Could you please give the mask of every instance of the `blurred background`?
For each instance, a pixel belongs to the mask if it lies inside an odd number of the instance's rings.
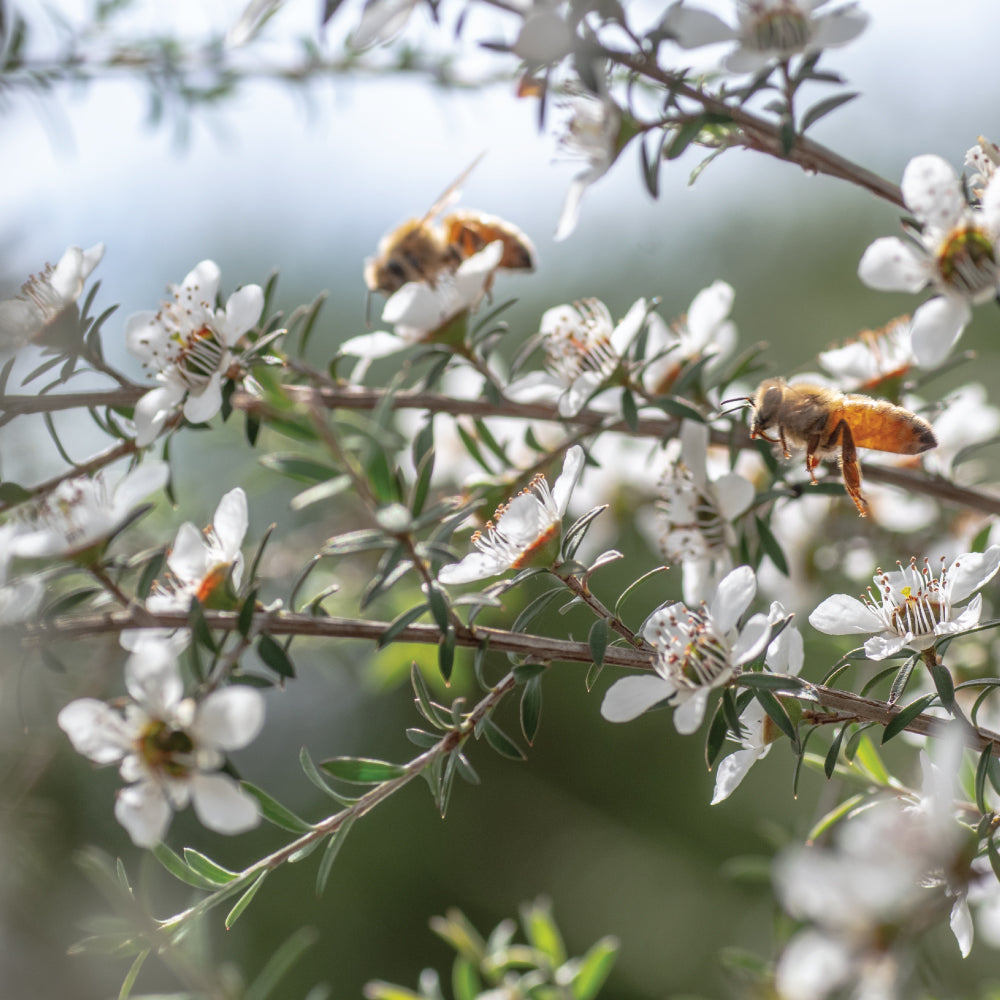
[[[577,233],[558,245],[551,240],[569,181],[580,168],[558,149],[559,111],[540,135],[534,102],[515,99],[512,82],[448,90],[416,74],[343,74],[301,85],[256,79],[213,105],[151,111],[149,87],[122,72],[96,82],[0,94],[3,158],[1,296],[74,244],[106,243],[96,308],[120,304],[104,327],[106,356],[136,378],[141,372],[124,350],[123,325],[131,311],[155,308],[166,288],[208,256],[221,265],[223,294],[280,270],[277,305],[287,310],[329,292],[309,358],[321,367],[340,341],[366,330],[362,264],[387,229],[422,211],[482,150],[487,153],[466,184],[462,203],[513,221],[533,238],[540,263],[535,276],[501,278],[498,296],[519,298],[506,317],[520,342],[550,306],[594,295],[619,318],[638,296],[661,297],[664,318],[682,314],[697,291],[720,277],[733,285],[741,346],[767,340],[766,362],[776,375],[814,368],[817,351],[915,307],[915,298],[868,291],[856,278],[857,261],[872,238],[898,232],[898,211],[847,185],[747,153],[729,152],[689,187],[696,149],[664,168],[657,202],[644,191],[633,149],[587,192]],[[837,796],[818,774],[805,773],[793,802],[791,755],[780,745],[727,803],[709,808],[713,784],[699,738],[679,739],[666,712],[613,728],[598,716],[606,677],[588,694],[582,666],[558,665],[547,673],[541,731],[524,764],[500,760],[484,745],[471,751],[483,784],[457,787],[443,822],[422,783],[415,783],[353,828],[322,899],[314,895],[315,860],[275,873],[232,933],[217,912],[202,926],[206,950],[253,975],[296,925],[315,925],[321,936],[277,995],[302,997],[313,982],[329,981],[334,998],[356,997],[372,977],[414,985],[423,964],[446,968],[451,953],[427,928],[429,917],[457,905],[485,932],[536,895],[550,896],[572,953],[580,953],[603,933],[620,936],[623,948],[607,997],[739,996],[741,951],[770,956],[782,931],[767,885],[766,860],[777,845],[800,838]],[[4,997],[96,999],[116,995],[126,966],[66,953],[100,903],[73,863],[74,852],[91,843],[123,858],[154,899],[184,906],[185,894],[133,847],[110,813],[117,775],[92,774],[53,726],[57,708],[81,692],[121,693],[118,644],[96,640],[55,651],[66,673],[19,653],[7,656],[0,692],[4,781],[1,791],[0,974]],[[823,57],[862,96],[816,126],[812,137],[894,182],[913,155],[936,152],[957,166],[978,135],[1000,139],[1000,85],[995,56],[1000,8],[986,0],[955,0],[947,6],[870,0],[871,26],[854,44]],[[403,761],[415,753],[403,730],[418,723],[406,677],[413,657],[435,669],[427,650],[397,648],[375,656],[365,644],[298,644],[298,679],[268,696],[268,730],[236,759],[242,773],[311,819],[325,809],[295,762],[300,743],[317,759],[347,753]],[[287,502],[298,487],[264,475],[234,422],[210,435],[182,435],[172,451],[180,510],[159,510],[137,529],[150,545],[166,542],[183,519],[207,524],[222,492],[239,482],[251,495],[250,548],[273,521],[280,527],[264,570],[281,586],[334,529],[316,507],[293,518]],[[236,1],[148,2],[125,4],[115,32],[201,38],[232,25],[244,5]],[[995,968],[996,956],[981,947],[964,963],[946,929],[930,937],[920,963],[940,997],[964,997]],[[2,478],[31,485],[63,469],[40,424],[22,419],[3,428],[0,444]],[[288,0],[244,57],[278,63],[291,58],[296,38],[317,35],[319,3]],[[982,359],[934,383],[937,393],[974,378],[998,399],[996,309],[981,306],[961,345]],[[271,828],[232,843],[207,833],[183,814],[175,820],[170,843],[195,845],[234,868],[283,843]],[[633,529],[614,544],[629,554],[628,572],[611,568],[600,581],[609,596],[659,559]],[[347,1],[317,43],[335,52],[359,17],[360,5]],[[837,655],[807,628],[807,676],[818,677]],[[480,76],[505,65],[469,46],[459,70]],[[48,6],[71,24],[88,23],[91,3],[60,0]],[[99,438],[60,420],[76,460]],[[466,38],[512,35],[500,16],[475,23]],[[590,620],[576,610],[550,626],[584,639]],[[150,962],[139,990],[174,989],[171,978]],[[447,695],[475,693],[465,661]],[[355,595],[359,580],[335,566],[329,576]],[[413,39],[439,38],[419,11]],[[657,591],[635,599],[647,611],[665,597]],[[44,25],[47,15],[24,3],[25,15]]]

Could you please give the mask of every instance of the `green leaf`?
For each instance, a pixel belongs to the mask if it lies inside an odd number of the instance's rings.
[[[532,745],[538,730],[542,705],[542,699],[541,676],[536,676],[525,683],[520,704],[520,716],[522,732],[528,744]]]
[[[525,753],[488,717],[481,722],[481,731],[487,742],[497,753],[508,759],[520,761],[525,759]]]
[[[411,624],[426,613],[428,604],[422,603],[402,613],[394,619],[378,639],[376,643],[376,648],[381,649],[391,644],[396,637]]]
[[[32,498],[32,494],[30,491],[16,483],[10,481],[0,482],[0,502],[6,506],[13,506],[24,502]]]
[[[462,955],[457,955],[454,961],[452,971],[452,989],[456,1000],[475,1000],[482,991],[482,982],[478,974],[477,965]]]
[[[137,955],[126,975],[119,993],[118,1000],[127,1000],[130,996],[136,980],[146,959],[150,953],[150,949],[146,948]]]
[[[205,619],[203,607],[197,597],[192,596],[188,618],[194,637],[199,644],[215,655],[218,651],[217,644]]]
[[[665,149],[664,156],[668,161],[678,158],[697,137],[703,128],[704,122],[701,116],[695,116],[686,121],[677,128]]]
[[[989,773],[990,763],[993,758],[994,743],[990,741],[984,748],[980,755],[975,776],[975,795],[976,803],[982,814],[990,811],[985,798],[985,790]]]
[[[630,430],[636,432],[638,428],[638,423],[639,419],[638,408],[633,393],[626,389],[622,391],[621,398],[621,406],[623,419]]]
[[[725,692],[723,699],[716,708],[706,735],[705,758],[708,769],[712,769],[724,745],[728,728],[725,707]]]
[[[604,618],[595,620],[589,632],[588,641],[593,661],[596,665],[602,665],[608,644],[609,638],[609,628],[608,621]]]
[[[238,877],[238,873],[229,870],[219,865],[203,854],[192,848],[186,847],[184,851],[184,860],[190,869],[209,881],[221,886],[226,885]]]
[[[247,596],[240,608],[237,621],[237,627],[240,634],[244,639],[249,639],[250,633],[253,623],[254,615],[256,608],[258,590],[255,587]]]
[[[259,457],[259,461],[265,468],[291,478],[312,484],[325,482],[338,475],[338,470],[326,464],[301,455],[286,453],[274,453]]]
[[[828,780],[832,777],[838,761],[843,740],[849,726],[843,725],[837,732],[826,755],[824,762],[824,772]]]
[[[268,870],[264,869],[257,877],[251,885],[243,894],[227,915],[225,919],[224,924],[227,930],[231,928],[247,908],[259,889],[268,874]],[[244,1000],[249,992],[244,994]]]
[[[424,677],[415,660],[411,665],[411,683],[414,690],[416,706],[425,719],[437,728],[444,729],[450,728],[450,724],[438,711],[432,699]]]
[[[807,129],[824,116],[859,96],[858,92],[848,92],[839,94],[820,101],[804,113],[800,125],[800,132],[804,133]]]
[[[354,815],[349,815],[329,840],[326,847],[318,869],[316,883],[316,895],[321,897],[324,892],[335,860],[356,818]]]
[[[620,946],[618,939],[610,936],[605,936],[591,946],[580,962],[578,970],[571,983],[571,988],[574,1000],[592,1000],[598,995],[615,963]]]
[[[300,766],[308,780],[319,790],[342,806],[348,806],[354,803],[357,799],[342,795],[332,788],[331,788],[308,752],[305,746],[300,749],[299,758]]]
[[[337,757],[320,762],[321,769],[343,781],[362,784],[377,784],[403,776],[407,773],[405,766],[370,758]]]
[[[534,598],[519,614],[511,627],[512,632],[523,632],[534,618],[538,616],[556,597],[564,595],[566,591],[564,586],[559,585]]]
[[[767,689],[755,689],[754,696],[783,734],[789,737],[795,748],[799,745],[795,726],[792,722],[781,702]]]
[[[295,678],[294,666],[286,651],[276,640],[266,633],[262,633],[259,637],[257,643],[257,652],[263,662],[279,676],[285,678]]]
[[[802,688],[806,683],[794,676],[749,671],[738,674],[737,682],[740,686],[758,691],[762,690],[773,691],[794,691]]]
[[[450,682],[453,669],[456,644],[456,635],[455,628],[449,625],[439,641],[438,650],[438,665],[441,674],[446,683]]]
[[[167,871],[180,881],[199,889],[209,891],[217,888],[217,884],[194,871],[185,863],[183,859],[165,844],[161,842],[154,846],[151,851],[153,855]]]
[[[848,815],[866,800],[866,796],[862,794],[857,794],[848,798],[821,817],[809,832],[806,839],[809,844],[817,840],[837,823]]]
[[[883,745],[901,732],[932,703],[937,700],[938,694],[932,693],[921,697],[900,710],[885,727],[881,741]]]
[[[335,476],[307,488],[298,493],[290,500],[289,505],[294,511],[302,510],[313,504],[326,501],[348,490],[352,485],[352,481],[349,475],[344,474]]]
[[[705,423],[705,419],[703,415],[689,404],[673,397],[668,397],[657,400],[657,406],[673,416],[683,419],[690,419],[700,423]]]
[[[777,570],[785,576],[789,576],[789,571],[787,561],[779,543],[773,534],[769,526],[760,518],[755,515],[755,522],[762,549],[771,560]]]
[[[295,834],[303,834],[312,829],[311,825],[282,805],[275,799],[258,787],[247,781],[242,781],[240,786],[260,802],[263,817],[275,826]]]
[[[933,662],[928,662],[928,667],[935,684],[936,689],[942,705],[950,711],[954,709],[954,682],[949,670],[934,656]]]
[[[547,956],[554,967],[561,966],[566,960],[566,950],[560,933],[551,913],[551,907],[547,901],[538,901],[522,908],[521,917],[527,938],[531,945]]]

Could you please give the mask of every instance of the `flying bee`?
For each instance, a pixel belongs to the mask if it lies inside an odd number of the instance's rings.
[[[528,237],[512,224],[496,217],[471,210],[454,211],[442,216],[443,212],[458,200],[461,186],[481,158],[482,153],[445,191],[422,218],[409,220],[381,238],[375,257],[366,259],[364,277],[369,290],[390,295],[409,282],[422,282],[433,288],[441,277],[455,272],[462,262],[496,240],[503,243],[503,253],[498,267],[512,270],[532,271],[535,266],[535,249]]]
[[[843,394],[831,388],[807,383],[786,384],[783,379],[776,378],[763,381],[751,402],[754,412],[750,432],[751,439],[759,438],[780,445],[786,459],[791,457],[789,445],[806,449],[806,468],[815,484],[815,470],[822,459],[837,455],[846,490],[861,516],[867,516],[868,504],[861,492],[861,473],[856,451],[858,447],[897,454],[916,455],[936,447],[937,442],[930,423],[915,414],[886,400],[858,394]],[[773,427],[778,437],[769,437],[766,432]]]

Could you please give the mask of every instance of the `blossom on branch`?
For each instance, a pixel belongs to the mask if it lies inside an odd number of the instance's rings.
[[[864,642],[865,655],[878,661],[907,648],[918,651],[932,648],[939,639],[966,631],[978,625],[982,609],[982,594],[977,594],[964,608],[955,608],[986,584],[1000,570],[1000,545],[994,545],[982,553],[964,553],[945,568],[944,559],[938,574],[926,559],[923,568],[918,568],[915,558],[905,567],[889,572],[878,571],[874,578],[877,595],[869,588],[867,597],[860,601],[846,594],[836,594],[823,601],[809,616],[810,624],[819,631],[833,635],[874,634]]]
[[[866,28],[869,18],[867,14],[857,9],[857,3],[847,3],[835,9],[820,12],[820,8],[828,6],[828,0],[737,0],[735,28],[710,12],[697,7],[689,7],[681,0],[668,9],[661,25],[683,49],[690,49],[733,40],[738,44],[723,60],[723,67],[731,73],[757,72],[771,62],[842,46],[856,38]]]
[[[668,701],[675,708],[674,722],[678,732],[691,735],[702,724],[710,691],[728,683],[745,663],[752,661],[764,651],[771,633],[767,615],[755,614],[740,629],[739,621],[756,594],[756,578],[750,566],[739,566],[723,578],[711,600],[694,610],[681,603],[670,604],[653,613],[644,625],[643,636],[654,651],[653,674],[621,678],[608,689],[601,707],[603,717],[612,722],[629,722],[660,702]]]
[[[48,263],[42,272],[32,276],[23,284],[19,295],[10,299],[0,300],[0,349],[18,349],[30,341],[38,339],[66,310],[75,305],[83,291],[85,281],[103,257],[105,248],[99,243],[85,251],[78,246],[71,246],[64,253],[56,267]]]
[[[902,379],[916,362],[913,354],[910,316],[900,316],[879,329],[862,331],[857,337],[840,346],[819,353],[818,360],[824,371],[835,380],[839,388],[846,391],[871,390]]]
[[[910,160],[902,179],[902,199],[921,227],[913,242],[893,237],[878,238],[866,250],[857,268],[861,280],[876,290],[918,292],[930,284],[939,295],[922,304],[912,316],[912,341],[915,358],[922,367],[934,367],[944,360],[972,317],[971,306],[994,299],[1000,290],[1000,260],[997,242],[1000,238],[1000,179],[995,175],[985,187],[979,205],[969,203],[957,174],[949,163],[937,155],[922,155]]]
[[[74,558],[86,560],[97,555],[104,544],[123,527],[141,501],[165,485],[169,477],[169,466],[163,461],[148,461],[139,465],[111,484],[104,469],[90,477],[77,477],[63,481],[36,505],[23,523],[23,530],[11,540],[10,551],[13,556],[32,559],[49,558],[53,559]]]
[[[260,817],[258,801],[245,792],[231,776],[220,772],[227,752],[245,747],[258,735],[264,723],[264,700],[258,690],[237,684],[213,692],[200,700],[184,697],[183,682],[177,662],[177,643],[149,638],[137,646],[125,666],[125,682],[130,698],[122,711],[94,698],[77,699],[62,708],[57,721],[77,751],[99,765],[117,764],[126,786],[118,792],[114,813],[138,847],[152,847],[164,838],[173,812],[192,803],[201,823],[218,832],[234,834],[256,827]]]
[[[542,565],[552,562],[558,553],[562,522],[570,497],[582,471],[585,457],[582,447],[574,446],[567,452],[562,472],[551,489],[542,474],[535,477],[529,486],[495,511],[493,521],[488,522],[483,531],[474,533],[472,542],[476,549],[459,562],[444,566],[438,575],[439,581],[447,585],[467,583],[499,575],[513,568],[517,569],[534,564]]]
[[[170,286],[172,300],[163,302],[158,312],[142,312],[132,315],[126,323],[126,341],[129,351],[139,359],[161,384],[144,395],[135,407],[136,443],[143,448],[155,439],[174,412],[183,404],[183,416],[193,424],[210,420],[221,409],[223,379],[235,377],[231,370],[235,360],[233,350],[240,338],[258,323],[263,309],[265,295],[259,285],[244,285],[230,296],[224,310],[215,307],[221,272],[214,261],[203,260],[191,270],[179,286]]]

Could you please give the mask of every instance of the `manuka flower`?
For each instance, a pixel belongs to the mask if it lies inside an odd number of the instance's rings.
[[[112,484],[103,470],[91,477],[79,477],[63,481],[32,510],[21,531],[10,542],[10,554],[23,558],[83,558],[95,552],[123,526],[140,502],[167,483],[169,475],[169,465],[160,461],[147,461],[134,468]]]
[[[754,698],[740,716],[742,732],[740,738],[741,748],[723,759],[717,768],[715,789],[711,803],[715,804],[728,798],[738,786],[756,761],[766,756],[772,743],[782,734],[758,701]],[[804,662],[804,646],[802,634],[794,625],[787,625],[768,646],[764,663],[773,673],[797,676]],[[773,602],[768,617],[771,627],[789,616],[779,602]]]
[[[381,318],[395,327],[395,332],[379,331],[351,338],[340,345],[340,353],[368,360],[384,357],[420,343],[449,339],[449,334],[456,321],[476,310],[488,292],[503,254],[503,243],[497,239],[464,261],[453,274],[442,274],[433,284],[415,281],[406,283],[386,301]]]
[[[551,489],[543,475],[537,476],[528,487],[496,511],[493,521],[488,522],[484,530],[473,535],[472,542],[476,549],[459,562],[444,566],[438,576],[440,582],[447,585],[467,583],[495,576],[514,568],[520,568],[555,557],[561,537],[561,524],[572,492],[580,476],[585,461],[582,447],[575,446],[567,452],[562,472]]]
[[[667,393],[684,366],[707,356],[713,356],[706,366],[710,370],[712,366],[731,352],[737,341],[737,328],[729,318],[734,298],[734,290],[727,282],[717,280],[699,292],[692,301],[686,315],[668,325],[657,313],[650,313],[646,355],[649,360],[644,369],[643,381],[649,392],[657,395]]]
[[[579,94],[567,102],[569,117],[565,131],[560,138],[560,147],[573,158],[585,160],[587,165],[571,182],[554,237],[556,241],[564,240],[575,230],[578,221],[582,199],[587,189],[607,172],[621,148],[621,113],[616,104],[606,95]]]
[[[863,331],[855,338],[840,346],[819,353],[818,358],[821,367],[834,380],[839,388],[846,391],[871,390],[884,384],[897,381],[907,374],[916,362],[913,354],[910,317],[903,316],[893,320],[883,328]]]
[[[684,598],[688,604],[696,604],[716,589],[719,579],[732,568],[730,550],[736,540],[731,521],[749,508],[754,496],[753,484],[737,472],[727,472],[713,479],[709,478],[707,466],[709,433],[707,425],[684,419],[681,425],[679,458],[669,464],[659,483],[659,500],[656,506],[659,548],[666,563],[682,565]]]
[[[904,648],[920,651],[933,647],[939,639],[974,628],[979,623],[983,597],[978,593],[964,608],[955,607],[977,591],[995,575],[1000,567],[1000,545],[994,545],[982,553],[964,553],[945,568],[943,558],[940,572],[936,574],[927,560],[921,570],[913,558],[908,566],[890,572],[878,571],[874,579],[877,595],[869,587],[868,596],[860,601],[845,594],[836,594],[823,601],[809,616],[810,624],[819,631],[832,635],[873,634],[864,644],[865,653],[870,659],[879,660],[892,655]]]
[[[948,161],[934,155],[921,155],[909,161],[902,179],[902,199],[921,227],[915,243],[890,236],[875,240],[866,250],[857,269],[861,280],[877,290],[917,292],[929,285],[939,294],[919,307],[912,317],[912,349],[919,365],[932,368],[944,360],[971,318],[971,305],[993,300],[1000,289],[1000,257],[996,246],[1000,235],[1000,178],[994,176],[985,187],[979,206],[968,203],[960,180]]]
[[[220,278],[219,268],[212,260],[206,260],[196,265],[179,286],[171,286],[172,300],[164,302],[158,312],[140,312],[130,317],[126,324],[126,339],[128,350],[143,362],[161,384],[144,395],[135,407],[136,441],[141,448],[151,443],[177,408],[183,404],[183,416],[192,423],[201,423],[213,417],[222,406],[222,385],[235,360],[233,349],[242,336],[259,321],[264,303],[263,290],[256,284],[244,285],[230,296],[224,310],[215,307]]]
[[[508,393],[513,400],[522,401],[551,398],[557,399],[560,415],[573,416],[590,403],[596,394],[622,374],[625,354],[644,326],[649,308],[644,299],[639,299],[618,324],[614,324],[609,310],[603,302],[592,298],[569,305],[561,305],[547,310],[542,317],[539,334],[545,353],[546,371],[530,373],[509,386]]]
[[[765,648],[771,631],[767,615],[754,614],[740,630],[737,624],[756,594],[756,578],[750,566],[740,566],[729,573],[721,582],[710,602],[694,610],[680,603],[671,604],[653,613],[645,624],[642,635],[654,650],[654,674],[624,677],[615,682],[606,693],[601,709],[604,718],[613,722],[630,721],[660,702],[669,701],[674,708],[674,723],[679,733],[692,734],[702,724],[710,691],[729,682],[742,665],[755,659]]]
[[[672,34],[677,44],[686,49],[727,41],[736,41],[738,46],[723,59],[723,67],[733,73],[757,72],[772,61],[785,60],[799,54],[806,54],[847,44],[860,34],[868,24],[868,15],[858,10],[856,3],[849,3],[835,9],[820,13],[819,8],[827,6],[828,0],[737,0],[736,12],[737,24],[735,28],[708,11],[679,2],[669,7],[661,26]]]
[[[30,341],[35,340],[69,308],[75,304],[82,293],[86,279],[104,256],[104,244],[98,244],[85,251],[77,246],[68,247],[55,268],[49,263],[42,272],[29,278],[23,285],[17,297],[0,301],[0,348],[17,349]]]
[[[129,700],[122,711],[94,698],[77,699],[62,708],[57,721],[77,751],[101,766],[116,763],[126,786],[119,791],[114,813],[138,847],[151,847],[163,839],[173,813],[191,802],[201,823],[218,832],[236,834],[258,825],[260,813],[258,803],[229,776],[220,772],[226,752],[244,747],[256,737],[263,725],[264,701],[258,690],[236,684],[213,692],[200,700],[184,697],[183,682],[177,662],[177,643],[150,638],[138,645],[124,668]]]
[[[980,135],[976,146],[971,147],[965,154],[965,165],[970,168],[968,183],[970,189],[977,198],[981,198],[986,187],[992,179],[1000,165],[1000,147]]]

